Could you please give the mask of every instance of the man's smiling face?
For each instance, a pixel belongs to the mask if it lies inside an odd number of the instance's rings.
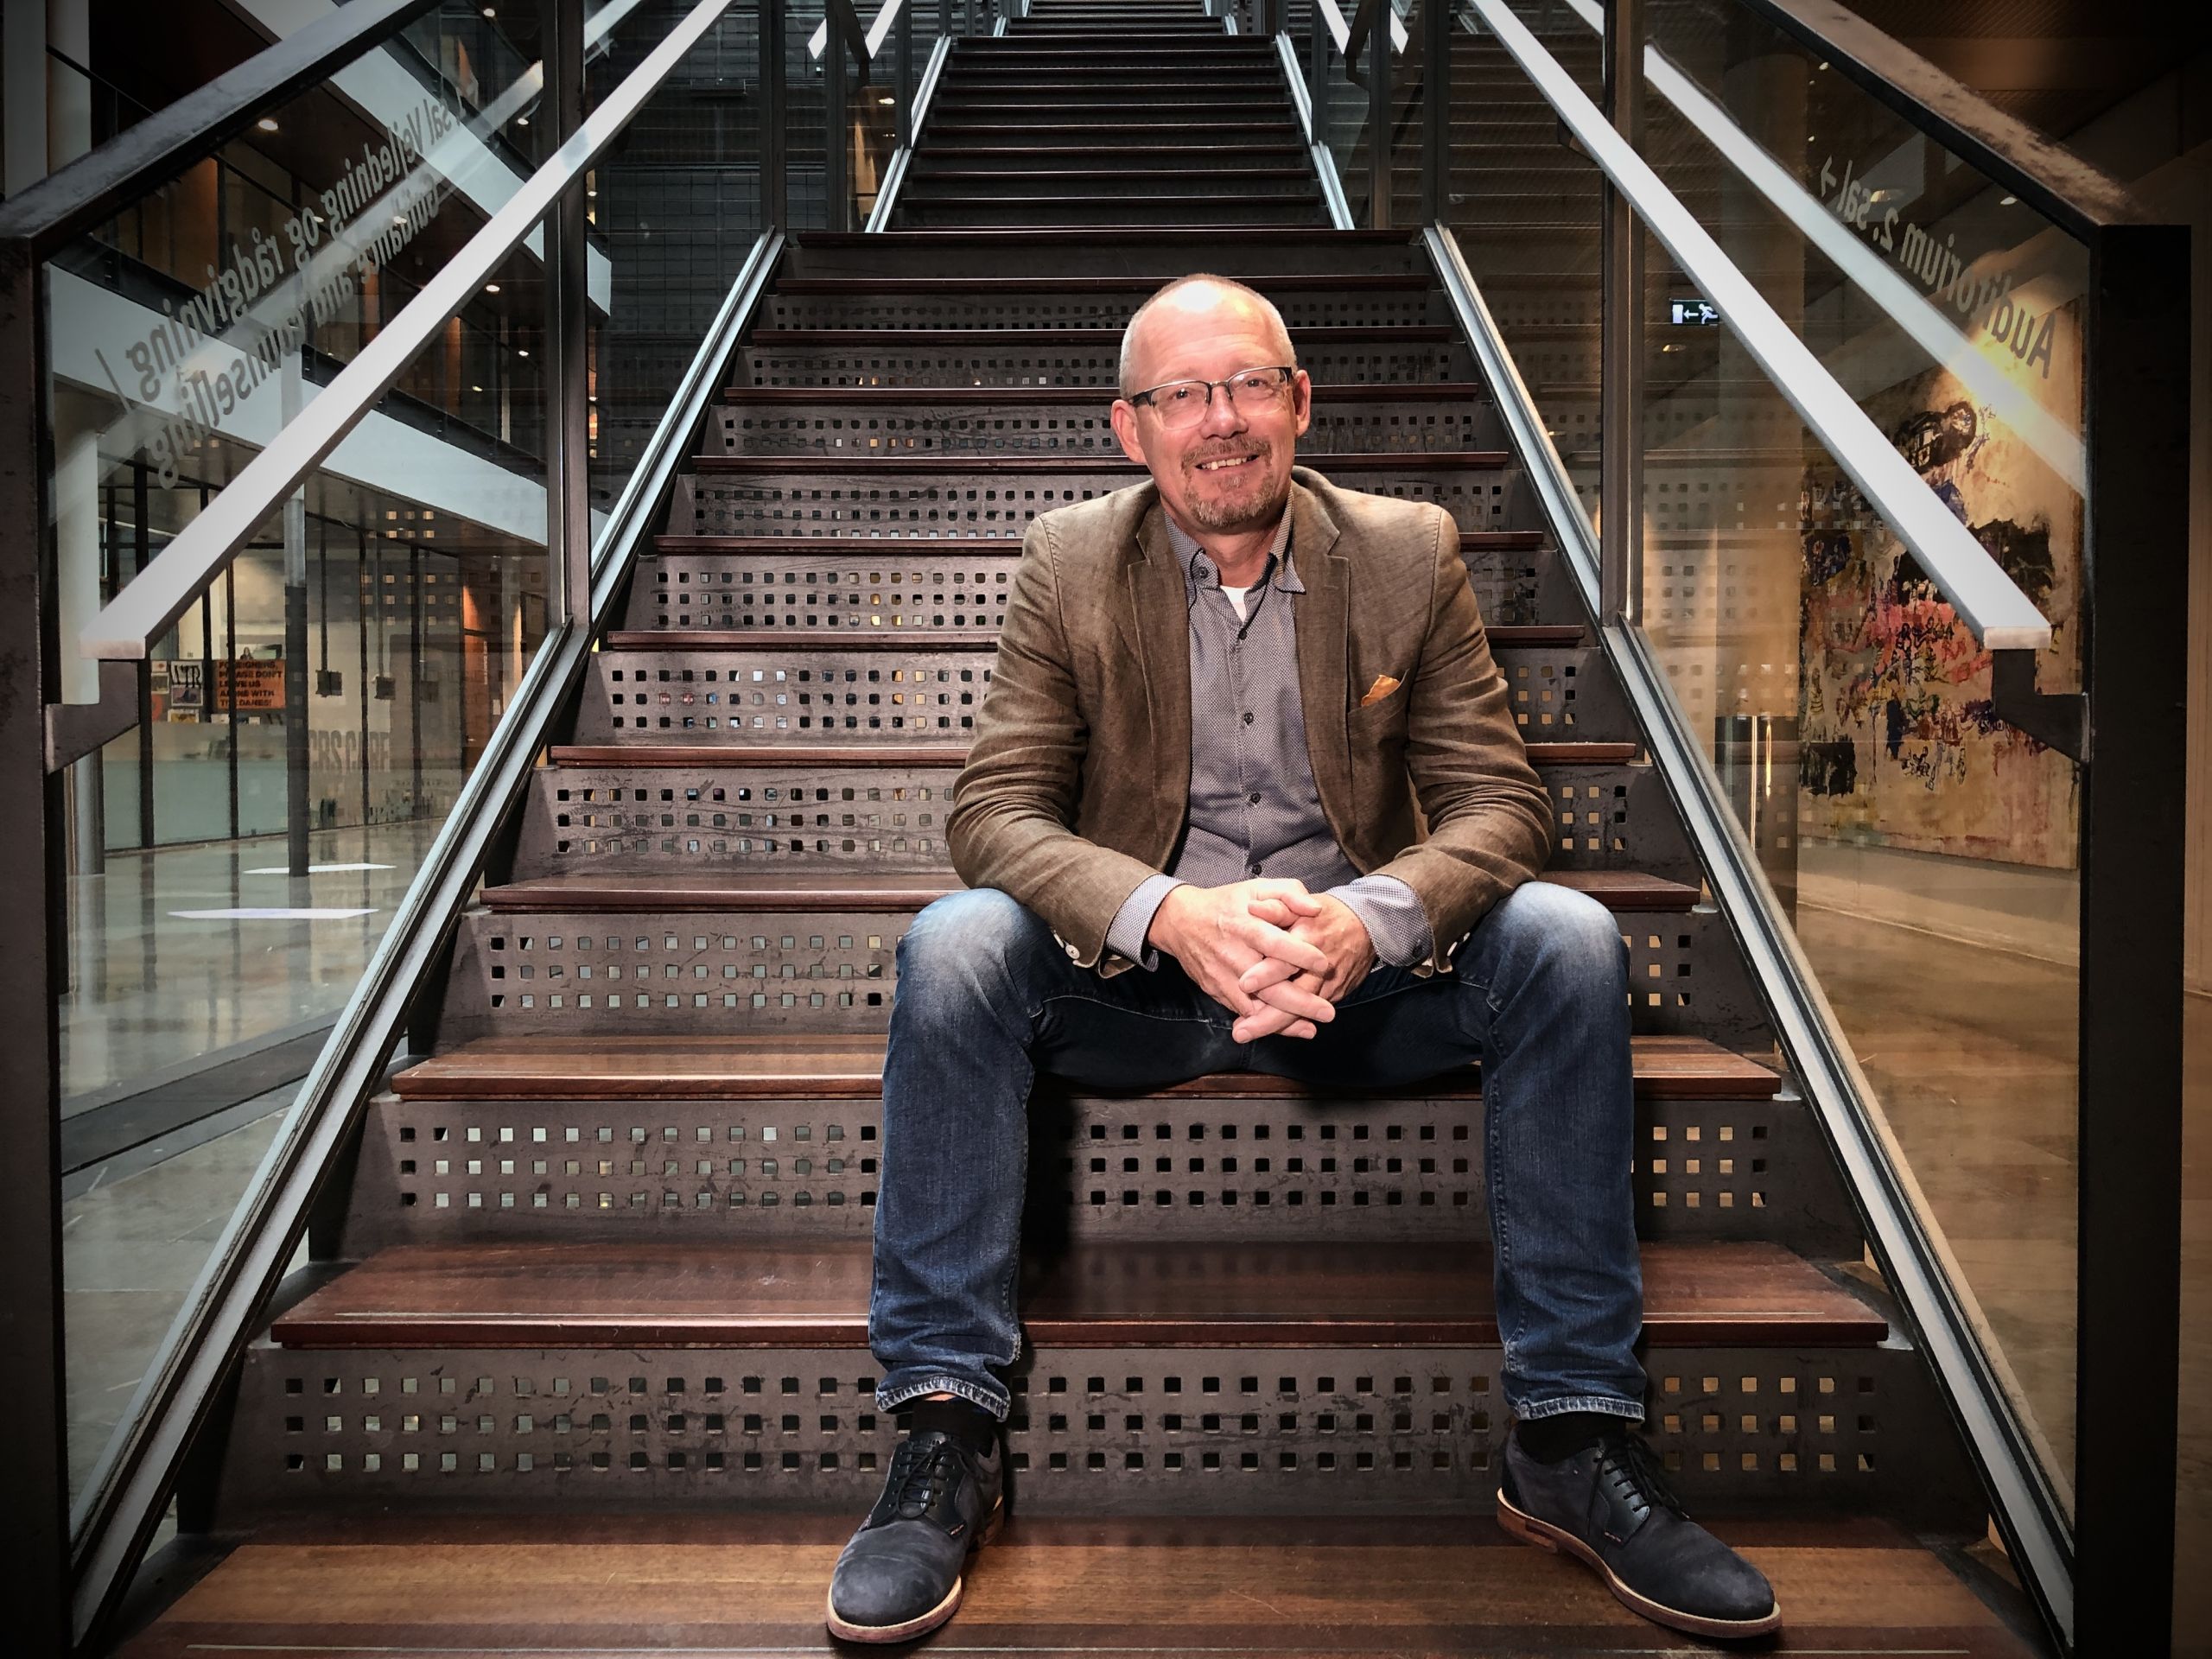
[[[1270,529],[1287,502],[1296,441],[1310,423],[1310,380],[1300,370],[1266,406],[1255,409],[1233,401],[1226,387],[1215,387],[1201,418],[1186,426],[1170,426],[1159,408],[1117,399],[1111,412],[1114,429],[1126,454],[1150,471],[1167,511],[1185,531],[1200,537],[1249,534]],[[1294,354],[1278,317],[1239,291],[1201,281],[1167,293],[1141,316],[1129,342],[1129,373],[1124,391],[1141,392],[1174,381],[1222,381],[1243,372],[1290,364]]]

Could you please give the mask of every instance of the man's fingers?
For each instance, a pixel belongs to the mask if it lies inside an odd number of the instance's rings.
[[[1326,972],[1330,963],[1326,953],[1311,941],[1251,918],[1247,925],[1236,931],[1235,938],[1259,953],[1287,960],[1301,971],[1320,973]]]
[[[1282,957],[1263,956],[1239,976],[1238,985],[1248,995],[1255,995],[1266,986],[1294,977],[1303,970]]]
[[[1238,1019],[1232,1027],[1232,1039],[1239,1042],[1252,1042],[1267,1036],[1279,1034],[1296,1038],[1311,1038],[1316,1034],[1316,1027],[1311,1020],[1298,1018],[1285,1010],[1263,1006],[1257,1014]]]
[[[1327,998],[1319,994],[1319,978],[1301,975],[1296,979],[1268,985],[1257,990],[1255,1001],[1285,1011],[1295,1016],[1324,1023],[1333,1020],[1337,1009]]]

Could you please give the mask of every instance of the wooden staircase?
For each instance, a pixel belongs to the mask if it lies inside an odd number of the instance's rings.
[[[1610,905],[1631,952],[1650,1435],[1692,1506],[1772,1576],[1796,1645],[1866,1651],[2033,1652],[1993,1575],[1971,1585],[1927,1547],[1980,1539],[1982,1497],[1913,1350],[1868,1269],[1849,1198],[1775,1052],[1759,1003],[1466,353],[1408,236],[1320,229],[1311,182],[1232,155],[1222,191],[1179,194],[1042,163],[1059,148],[1169,169],[1227,96],[1271,109],[1282,89],[1188,6],[1044,0],[1001,40],[962,42],[899,214],[907,232],[798,238],[563,732],[533,779],[506,865],[461,925],[428,1045],[371,1106],[303,1271],[247,1354],[224,1442],[185,1501],[186,1528],[245,1541],[132,1643],[149,1656],[232,1645],[523,1652],[818,1648],[830,1561],[878,1489],[897,1424],[876,1408],[866,1331],[883,1049],[900,934],[917,909],[953,887],[943,827],[1028,519],[1135,481],[1104,422],[1122,321],[1157,283],[1198,266],[1243,276],[1279,300],[1317,385],[1306,458],[1342,484],[1446,505],[1559,829],[1548,874]],[[1491,1296],[1478,1072],[1376,1096],[1324,1095],[1242,1074],[1129,1097],[1042,1084],[1033,1109],[1024,1303],[1029,1343],[1007,1430],[1015,1519],[976,1567],[951,1641],[1008,1650],[1568,1652],[1694,1646],[1625,1614],[1581,1569],[1507,1542],[1488,1517],[1505,1411]],[[1141,83],[1194,120],[1141,152],[1103,71],[1144,54]],[[1223,199],[1303,217],[1240,228]],[[1048,134],[1113,124],[1112,145]]]

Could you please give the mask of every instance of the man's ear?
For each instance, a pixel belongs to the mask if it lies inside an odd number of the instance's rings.
[[[1312,412],[1312,386],[1309,374],[1302,368],[1294,372],[1294,394],[1297,435],[1304,435],[1310,429]]]
[[[1126,456],[1139,466],[1147,465],[1139,435],[1136,408],[1125,399],[1116,398],[1111,406],[1110,419],[1113,430]]]

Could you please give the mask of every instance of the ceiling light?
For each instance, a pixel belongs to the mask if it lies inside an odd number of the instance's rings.
[[[879,105],[884,106],[890,106],[895,104],[895,98],[888,96],[879,97]]]
[[[525,127],[530,124],[529,118],[526,115],[517,116],[517,125]]]
[[[501,291],[500,285],[496,283],[490,283],[486,284],[484,291],[487,294],[497,295]]]
[[[480,394],[484,389],[480,385],[473,385],[470,389],[472,392]]]
[[[2018,199],[2014,195],[2008,194],[2001,198],[2000,205],[2010,206],[2017,204]]]
[[[530,355],[530,351],[526,348],[518,348],[518,357],[527,359]]]
[[[481,15],[485,19],[491,20],[496,18],[496,8],[490,6],[482,7]]]
[[[1828,61],[1823,60],[1818,66],[1819,71],[1825,72],[1830,67]]]
[[[272,133],[279,130],[279,124],[274,117],[264,117],[257,124],[258,130],[264,132]]]

